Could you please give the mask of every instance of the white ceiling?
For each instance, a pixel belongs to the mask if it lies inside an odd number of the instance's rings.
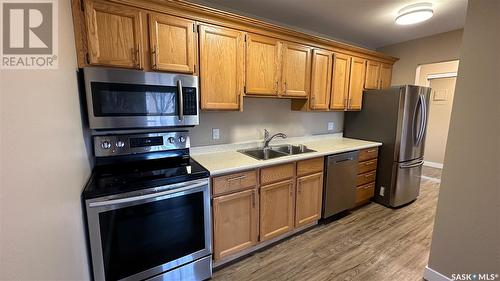
[[[380,47],[413,39],[462,28],[464,27],[467,0],[335,0],[191,0],[191,1],[223,10],[229,11],[283,25],[324,36],[374,49]],[[434,10],[434,15],[429,21],[409,26],[399,26],[394,23],[397,13],[403,6],[421,2],[429,2],[433,4]]]

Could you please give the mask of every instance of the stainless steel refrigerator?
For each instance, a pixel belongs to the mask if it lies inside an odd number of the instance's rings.
[[[395,86],[385,90],[372,90],[364,92],[362,110],[358,112],[346,112],[344,120],[344,137],[361,139],[382,142],[379,153],[374,201],[390,207],[398,207],[413,201],[418,197],[420,188],[420,179],[423,163],[424,147],[429,108],[430,88],[410,85]]]

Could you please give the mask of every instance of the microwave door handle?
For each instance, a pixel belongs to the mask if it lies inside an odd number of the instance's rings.
[[[184,108],[183,103],[183,91],[181,79],[177,81],[178,94],[178,98],[179,114],[179,121],[183,121],[184,117],[183,108]]]

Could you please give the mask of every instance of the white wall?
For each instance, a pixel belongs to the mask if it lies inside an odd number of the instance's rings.
[[[500,273],[500,124],[500,58],[499,54],[500,46],[499,28],[500,24],[500,1],[476,0],[469,1],[459,68],[441,185],[428,267],[448,277],[455,273]]]
[[[80,199],[81,192],[90,172],[83,141],[79,103],[76,79],[76,58],[70,6],[70,1],[59,1],[59,70],[12,70],[2,71],[0,75],[1,103],[1,141],[0,220],[0,280],[88,280],[89,276]]]
[[[288,137],[341,132],[343,128],[343,112],[309,112],[291,111],[290,106],[291,101],[287,99],[280,100],[276,99],[260,98],[244,98],[244,112],[202,112],[200,116],[200,125],[190,130],[191,138],[193,146],[228,143],[262,139],[265,127],[271,133],[282,132],[290,136]],[[220,140],[212,140],[212,128],[220,128]],[[334,122],[334,131],[328,131],[327,127],[327,122]]]
[[[395,63],[393,68],[392,85],[413,84],[415,81],[415,75],[417,67],[422,64],[434,63],[439,62],[455,60],[459,58],[463,30],[456,30],[416,39],[379,48],[376,50],[399,58],[399,60]]]

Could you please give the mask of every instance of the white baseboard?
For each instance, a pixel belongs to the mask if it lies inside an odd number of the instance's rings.
[[[432,162],[428,161],[424,161],[424,164],[422,165],[435,168],[443,169],[443,163]]]
[[[452,280],[442,274],[426,266],[424,272],[423,278],[428,281],[450,281]]]

